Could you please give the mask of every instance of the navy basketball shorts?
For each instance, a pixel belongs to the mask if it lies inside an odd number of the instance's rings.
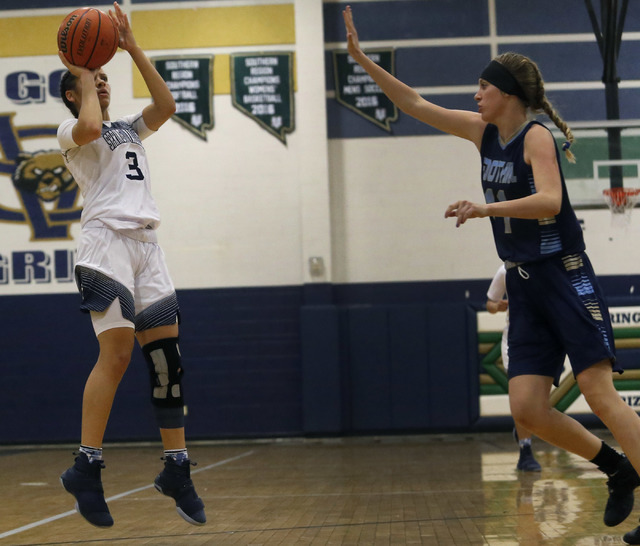
[[[600,361],[609,360],[613,370],[622,373],[622,368],[616,363],[614,339],[608,309],[589,259],[585,253],[553,257],[538,262],[526,263],[508,269],[506,279],[509,307],[509,333],[508,337],[509,357],[509,378],[521,375],[539,375],[557,378],[561,372],[565,357],[569,357],[574,376]]]

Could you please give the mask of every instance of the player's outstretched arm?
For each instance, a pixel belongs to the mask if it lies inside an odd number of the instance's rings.
[[[447,109],[434,104],[421,97],[416,91],[399,80],[368,58],[360,47],[358,35],[353,19],[353,11],[349,5],[343,12],[345,25],[348,51],[355,61],[360,64],[395,105],[405,113],[435,128],[447,133],[464,138],[473,142],[479,147],[486,122],[482,121],[480,114],[469,111]]]
[[[114,11],[109,10],[109,14],[118,27],[120,38],[120,47],[129,53],[140,72],[151,95],[153,102],[142,111],[145,124],[152,130],[156,130],[166,122],[176,111],[176,105],[172,94],[164,81],[144,52],[137,44],[127,16],[121,9],[117,2],[114,2]]]

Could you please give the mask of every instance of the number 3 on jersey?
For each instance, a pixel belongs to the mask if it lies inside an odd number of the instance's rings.
[[[144,180],[144,174],[140,169],[138,164],[137,153],[130,151],[126,153],[126,158],[130,161],[127,166],[128,166],[129,170],[134,172],[136,174],[127,174],[126,177],[131,180]]]
[[[494,192],[491,188],[487,188],[485,192],[485,201],[487,204],[497,202],[495,201],[503,202],[507,200],[504,190],[499,190],[494,196]],[[503,217],[505,233],[508,234],[512,233],[510,223],[511,217]]]

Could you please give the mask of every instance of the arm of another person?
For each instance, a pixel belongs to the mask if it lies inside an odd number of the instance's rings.
[[[152,103],[143,109],[143,118],[147,127],[155,131],[161,127],[176,111],[176,105],[172,94],[165,82],[143,51],[137,44],[127,17],[118,4],[114,2],[115,13],[109,10],[109,14],[119,28],[120,38],[120,47],[128,52],[139,70],[152,97]]]
[[[421,97],[416,91],[399,80],[367,57],[360,47],[358,36],[353,20],[353,15],[351,7],[347,6],[343,13],[346,31],[348,52],[357,63],[361,65],[391,101],[402,111],[424,123],[444,132],[469,140],[479,149],[486,124],[479,113],[468,111],[447,109],[434,104]]]
[[[487,293],[487,298],[486,307],[489,312],[493,314],[506,311],[508,308],[508,301],[506,298],[506,268],[501,264],[493,278]]]

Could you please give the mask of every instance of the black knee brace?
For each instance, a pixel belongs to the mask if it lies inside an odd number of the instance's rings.
[[[151,388],[152,402],[156,411],[156,415],[160,428],[180,428],[184,426],[184,402],[181,381],[183,373],[177,337],[161,339],[151,342],[143,346],[142,350],[149,369]]]

